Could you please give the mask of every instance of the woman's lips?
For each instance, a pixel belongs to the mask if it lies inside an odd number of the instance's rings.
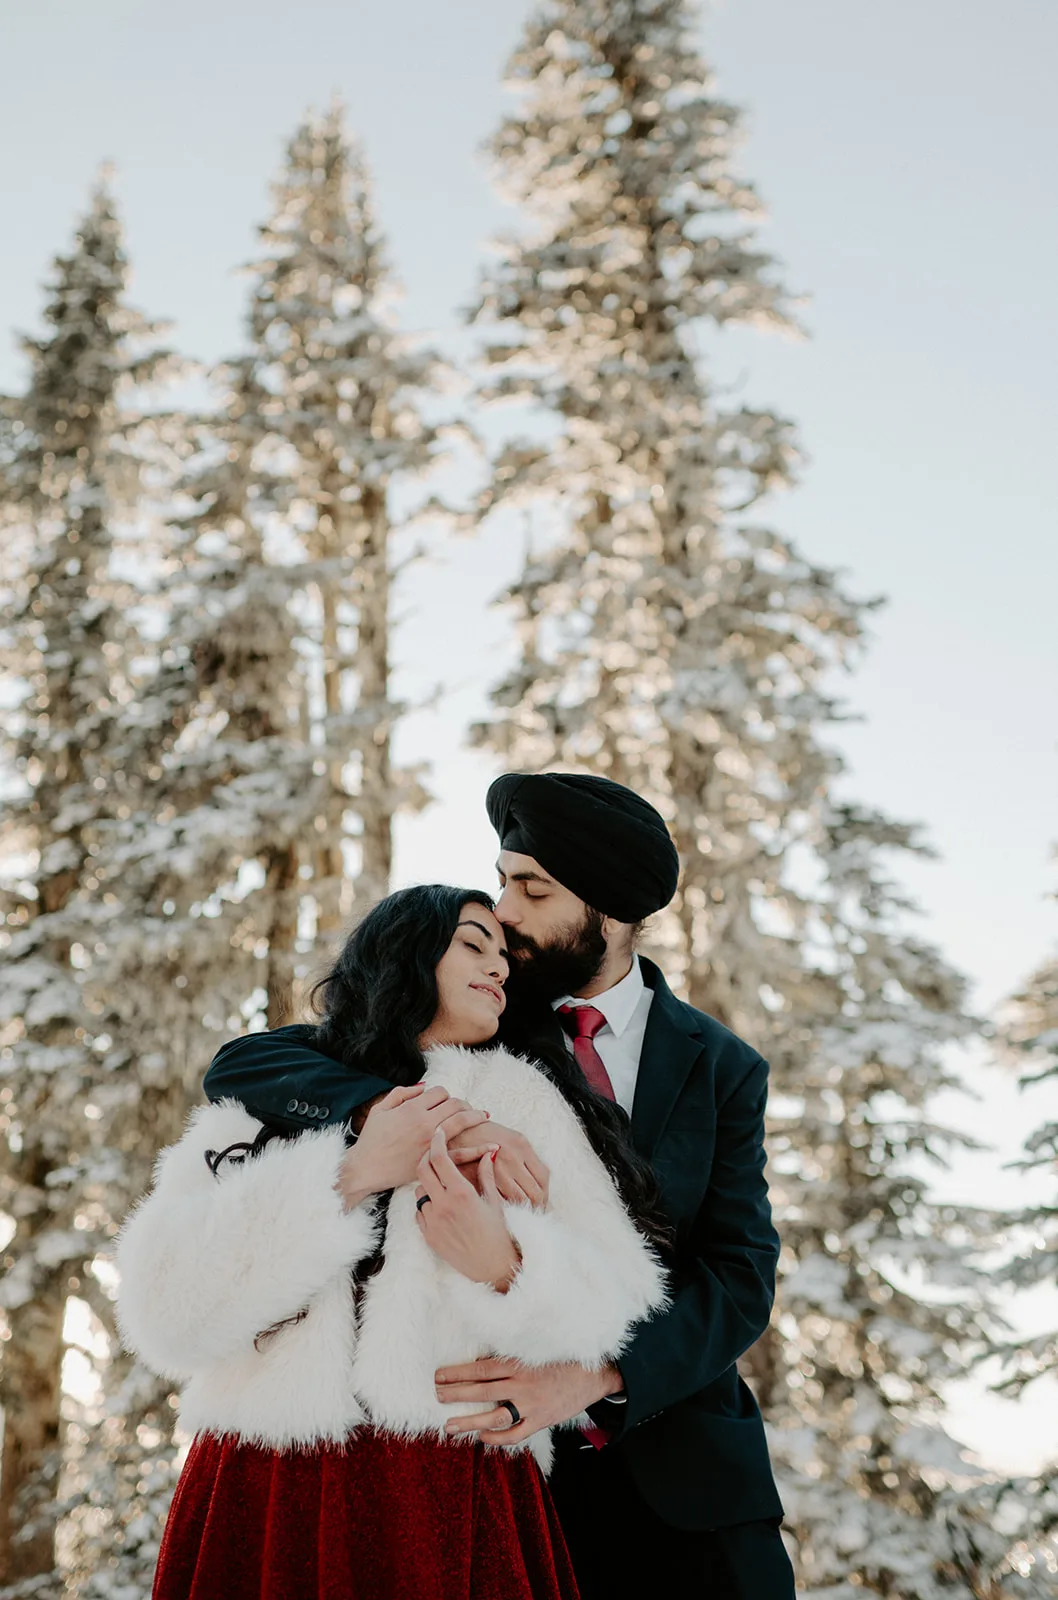
[[[482,992],[489,994],[502,1009],[505,1003],[505,997],[499,988],[491,985],[481,984],[473,984],[471,987]]]

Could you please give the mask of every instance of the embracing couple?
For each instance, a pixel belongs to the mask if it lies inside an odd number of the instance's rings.
[[[500,896],[433,885],[391,894],[352,933],[314,995],[319,1022],[233,1039],[216,1055],[187,1134],[159,1158],[154,1188],[125,1225],[118,1247],[123,1335],[145,1364],[182,1385],[181,1422],[195,1436],[170,1512],[155,1580],[154,1600],[622,1600],[623,1596],[733,1600],[791,1600],[794,1592],[761,1417],[734,1364],[769,1322],[778,1249],[763,1176],[766,1062],[718,1022],[674,998],[658,968],[635,952],[641,922],[668,903],[677,887],[678,856],[659,813],[629,790],[597,776],[506,774],[489,788],[487,810],[498,835]]]

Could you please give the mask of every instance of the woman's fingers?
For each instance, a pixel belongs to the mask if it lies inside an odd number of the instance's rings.
[[[453,1185],[466,1182],[449,1154],[443,1126],[439,1126],[435,1131],[430,1147],[429,1154],[430,1163],[439,1180],[446,1189]]]
[[[421,1096],[426,1092],[423,1085],[421,1083],[407,1086],[397,1086],[384,1096],[380,1104],[390,1107],[396,1107],[413,1098]]]
[[[422,1191],[430,1195],[431,1199],[438,1200],[444,1195],[447,1187],[437,1172],[432,1162],[433,1144],[418,1163],[417,1174]]]
[[[545,1191],[526,1164],[521,1169],[517,1174],[517,1182],[529,1203],[534,1206],[538,1206],[542,1204],[545,1198]]]
[[[489,1120],[488,1113],[469,1107],[455,1112],[440,1122],[439,1126],[444,1132],[446,1144],[457,1138],[463,1133],[483,1125]]]
[[[432,1196],[444,1195],[445,1188],[438,1177],[431,1163],[429,1150],[420,1161],[416,1170],[416,1174],[421,1187]]]
[[[434,1132],[429,1146],[420,1164],[419,1171],[420,1180],[429,1188],[431,1182],[443,1191],[449,1188],[454,1180],[464,1181],[448,1155],[443,1131],[438,1127]]]
[[[524,1158],[526,1167],[531,1176],[542,1192],[546,1193],[549,1184],[550,1170],[537,1154],[533,1148],[529,1145]]]
[[[496,1165],[496,1178],[499,1191],[503,1198],[513,1204],[534,1204],[533,1196],[539,1193],[538,1188],[522,1160],[501,1148]]]
[[[449,1092],[438,1084],[424,1088],[423,1105],[428,1109],[436,1109],[450,1100]]]
[[[463,1168],[470,1166],[476,1166],[484,1155],[498,1147],[494,1145],[483,1144],[466,1147],[448,1147],[450,1157],[458,1167]]]
[[[501,1203],[501,1198],[498,1191],[495,1172],[496,1156],[490,1151],[482,1157],[477,1170],[479,1193],[488,1203],[498,1207]]]

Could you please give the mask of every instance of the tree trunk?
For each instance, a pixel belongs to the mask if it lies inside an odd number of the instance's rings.
[[[0,1469],[0,1583],[9,1584],[54,1572],[55,1560],[56,1501],[61,1460],[61,1380],[66,1279],[68,1267],[52,1273],[30,1302],[7,1312],[10,1336],[4,1345],[0,1395],[4,1418],[3,1454]],[[53,1221],[50,1210],[27,1230],[30,1235],[44,1231]]]
[[[362,825],[360,870],[357,883],[357,898],[364,909],[388,893],[392,868],[391,708],[389,702],[389,631],[390,581],[388,539],[389,530],[384,505],[376,504],[366,528],[360,568],[359,624],[356,660],[360,711],[369,721],[361,736],[362,765],[359,804]]]
[[[324,836],[317,849],[314,891],[317,903],[317,935],[324,937],[333,933],[341,924],[344,909],[342,892],[345,866],[341,843],[343,803],[343,759],[337,757],[329,763],[331,789],[324,818]],[[336,596],[328,586],[321,586],[323,677],[326,723],[341,713],[343,664],[339,645]]]
[[[63,1328],[68,1279],[81,1265],[75,1259],[44,1268],[34,1259],[36,1242],[45,1234],[71,1224],[58,1213],[47,1181],[58,1162],[53,1147],[45,1141],[54,1107],[48,1074],[39,1074],[21,1090],[17,1111],[24,1143],[21,1150],[7,1149],[5,1182],[13,1192],[18,1227],[5,1252],[4,1267],[19,1264],[31,1274],[31,1298],[6,1310],[8,1333],[0,1362],[0,1404],[4,1420],[3,1450],[0,1465],[0,1584],[55,1573],[56,1502],[62,1459],[62,1398]],[[60,913],[67,905],[83,870],[81,838],[71,835],[80,859],[79,865],[39,879],[38,901],[42,914]],[[68,1048],[79,1041],[73,1018],[60,1016],[32,1032],[33,1041],[44,1047]],[[47,941],[40,950],[61,972],[68,971],[70,948],[67,938]],[[42,807],[50,817],[59,809],[55,790],[41,784]],[[83,778],[79,752],[69,755],[66,769],[74,782]],[[41,832],[42,849],[56,837],[48,827]],[[48,704],[59,703],[61,696],[53,691]]]
[[[270,1030],[290,1021],[293,1009],[293,961],[298,919],[298,856],[296,847],[292,844],[271,852],[268,860],[265,889],[271,893],[272,921],[268,936],[267,1025]]]

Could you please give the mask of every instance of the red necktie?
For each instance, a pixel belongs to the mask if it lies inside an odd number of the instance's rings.
[[[558,1008],[563,1027],[572,1040],[574,1057],[591,1087],[602,1096],[611,1101],[616,1099],[610,1078],[593,1041],[595,1036],[606,1023],[606,1018],[598,1009],[587,1005],[581,1006],[563,1005]],[[602,1449],[609,1441],[609,1434],[594,1425],[581,1427],[582,1436],[596,1449]]]
[[[596,1035],[606,1023],[606,1018],[598,1009],[588,1005],[563,1005],[558,1008],[564,1029],[573,1041],[573,1055],[589,1084],[599,1095],[614,1102],[616,1098],[610,1077],[593,1041]]]

